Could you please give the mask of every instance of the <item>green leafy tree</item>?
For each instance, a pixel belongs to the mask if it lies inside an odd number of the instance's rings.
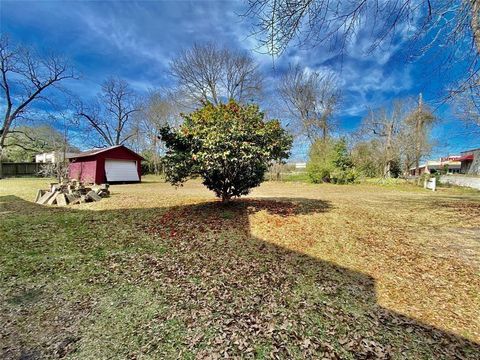
[[[311,146],[309,161],[307,165],[307,172],[311,181],[315,183],[330,182],[341,184],[350,183],[356,181],[357,175],[351,157],[348,151],[346,142],[344,139],[336,140],[325,140],[318,140]]]
[[[167,147],[167,151],[164,161],[166,180],[175,185],[179,185],[190,178],[200,176],[203,180],[203,184],[224,201],[247,194],[253,188],[260,185],[271,161],[280,161],[288,157],[292,142],[292,138],[281,126],[279,120],[272,120],[266,121],[263,114],[257,105],[240,105],[231,99],[230,103],[215,105],[208,103],[203,107],[187,115],[182,115],[184,122],[177,130],[167,126],[161,129],[160,134]]]
[[[10,131],[5,141],[6,147],[5,155],[8,161],[21,162],[29,162],[34,160],[36,154],[45,152],[56,151],[76,152],[78,149],[74,147],[67,141],[62,133],[49,125],[41,125],[39,126],[20,126]]]
[[[330,174],[334,171],[333,158],[333,141],[329,140],[316,140],[312,145],[310,149],[309,160],[307,164],[307,172],[310,180],[314,183],[330,182]]]
[[[348,152],[346,140],[342,138],[334,143],[333,148],[333,163],[336,168],[342,170],[346,170],[352,168],[353,164],[350,156]]]

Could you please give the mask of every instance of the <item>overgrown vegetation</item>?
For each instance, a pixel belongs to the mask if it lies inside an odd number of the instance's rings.
[[[352,160],[348,152],[346,142],[344,139],[337,140],[329,139],[325,140],[318,140],[311,146],[309,161],[307,165],[307,171],[310,179],[313,183],[330,182],[337,184],[345,184],[354,182],[357,178],[357,174],[354,168]]]

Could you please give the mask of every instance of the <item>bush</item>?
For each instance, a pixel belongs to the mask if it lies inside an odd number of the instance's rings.
[[[324,141],[318,140],[313,143],[311,147],[309,156],[309,160],[307,164],[307,172],[311,182],[315,183],[330,182],[330,176],[331,172],[335,169],[333,162],[333,143],[330,141]]]
[[[331,182],[338,184],[345,184],[355,182],[358,177],[358,175],[354,168],[350,155],[348,153],[346,143],[344,139],[337,140],[339,141],[329,140],[319,140],[314,143],[311,148],[309,161],[307,165],[307,172],[310,179],[313,183]]]
[[[321,162],[317,163],[309,162],[307,166],[307,171],[310,181],[314,183],[330,182],[331,174],[335,169],[332,165],[326,162]]]
[[[436,178],[436,185],[439,186],[441,185],[440,178],[442,174],[439,172],[434,172],[434,173],[427,174],[429,173],[423,173],[419,178],[419,185],[423,186],[424,182],[434,178]]]
[[[381,158],[384,156],[381,150],[381,147],[377,140],[373,140],[371,141],[363,142],[359,142],[355,144],[352,150],[351,157],[355,168],[358,173],[362,176],[370,178],[379,177],[383,175],[383,167]]]
[[[351,168],[346,170],[335,169],[331,174],[331,182],[337,184],[347,184],[356,182],[357,178],[358,178],[358,174],[355,169]]]
[[[64,162],[59,162],[57,163],[44,163],[40,168],[40,169],[37,174],[38,176],[50,178],[56,178],[60,181],[61,180],[68,179],[68,163]]]

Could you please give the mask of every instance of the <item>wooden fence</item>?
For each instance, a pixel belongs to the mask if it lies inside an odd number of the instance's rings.
[[[38,175],[39,171],[47,164],[41,163],[10,163],[2,163],[3,177],[30,176],[34,176]]]

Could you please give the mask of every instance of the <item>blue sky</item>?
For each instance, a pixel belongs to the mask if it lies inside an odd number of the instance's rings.
[[[275,62],[275,69],[269,56],[253,51],[257,45],[255,39],[250,36],[251,20],[237,15],[244,12],[245,3],[241,1],[143,1],[139,2],[121,1],[12,1],[0,0],[0,31],[9,34],[12,40],[32,45],[41,51],[55,50],[68,56],[82,75],[81,80],[69,82],[68,88],[83,98],[92,97],[97,93],[101,82],[110,75],[123,77],[139,92],[173,84],[168,72],[169,61],[177,55],[181,49],[187,48],[195,43],[214,42],[227,47],[249,50],[268,78],[267,83],[273,84],[290,63],[297,63],[315,70],[328,68],[338,73],[343,94],[343,102],[337,116],[341,127],[344,131],[355,130],[368,108],[382,107],[394,98],[416,96],[422,91],[427,102],[437,99],[450,80],[444,75],[435,74],[425,70],[431,67],[431,60],[423,59],[411,64],[405,61],[405,43],[402,35],[398,36],[389,44],[368,53],[369,35],[360,33],[357,38],[348,48],[348,55],[341,58],[321,47],[302,49],[292,46]],[[437,114],[443,121],[433,130],[433,136],[439,145],[432,156],[458,152],[463,149],[480,146],[480,141],[469,135],[460,121],[456,119],[449,106],[444,105],[437,109]],[[297,145],[292,156],[299,159],[305,156],[304,148]]]

